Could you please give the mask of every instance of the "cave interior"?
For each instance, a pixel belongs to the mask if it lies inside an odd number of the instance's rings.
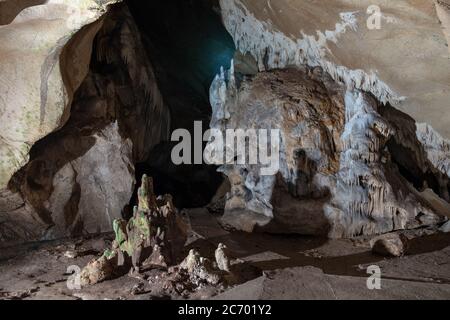
[[[367,292],[357,286],[366,281],[366,269],[372,264],[383,265],[394,288],[386,297],[396,296],[399,287],[411,284],[412,295],[417,294],[425,283],[448,286],[441,291],[426,287],[424,293],[439,297],[450,294],[448,272],[442,265],[448,264],[449,236],[437,230],[445,225],[443,217],[430,219],[425,209],[412,219],[417,221],[392,232],[402,232],[395,240],[382,238],[384,247],[400,247],[400,253],[377,249],[377,223],[386,228],[400,224],[396,219],[415,213],[395,211],[393,217],[365,215],[365,208],[357,208],[339,223],[365,223],[371,227],[356,226],[352,237],[326,237],[330,229],[328,205],[336,194],[349,201],[380,205],[380,215],[385,214],[383,201],[389,192],[411,204],[417,195],[419,205],[446,209],[450,200],[450,181],[444,173],[427,159],[422,143],[415,137],[416,120],[387,103],[383,104],[371,94],[367,94],[377,112],[373,131],[351,133],[358,139],[375,139],[367,148],[369,156],[360,162],[352,162],[356,170],[367,170],[354,185],[346,185],[341,179],[344,148],[335,144],[344,135],[346,106],[334,99],[343,89],[318,67],[288,67],[284,70],[268,67],[268,51],[265,71],[260,71],[256,60],[249,54],[241,55],[223,22],[219,0],[125,0],[111,6],[93,43],[88,75],[75,93],[67,119],[57,130],[36,142],[30,150],[30,162],[14,175],[8,186],[11,191],[20,193],[49,227],[41,241],[1,249],[0,264],[23,253],[23,260],[11,260],[6,273],[0,276],[0,298],[32,297],[37,292],[44,297],[60,297],[63,284],[54,271],[60,261],[87,265],[105,263],[107,270],[109,255],[124,268],[97,281],[101,285],[87,288],[84,292],[95,297],[140,296],[151,299],[203,298],[225,293],[222,298],[236,297],[235,293],[225,294],[229,287],[260,279],[274,291],[267,297],[298,296],[296,280],[307,283],[318,278],[329,286],[329,278],[337,282],[331,286],[342,288],[351,282],[356,297]],[[256,187],[265,179],[258,176],[239,185],[218,166],[207,164],[174,164],[171,158],[176,141],[170,141],[173,132],[184,128],[195,140],[195,122],[202,122],[202,135],[209,129],[214,117],[210,94],[218,75],[229,68],[232,59],[238,91],[242,82],[252,89],[253,80],[264,82],[267,92],[286,85],[296,76],[303,77],[299,84],[290,87],[280,95],[288,100],[280,109],[306,104],[307,112],[292,112],[292,118],[282,124],[305,120],[306,114],[313,120],[303,127],[295,126],[293,130],[307,130],[305,141],[317,141],[324,137],[326,148],[315,153],[332,160],[324,171],[323,160],[309,158],[311,146],[294,148],[288,175],[296,178],[289,182],[279,173],[275,178],[273,193],[267,207],[280,209],[283,223],[274,218],[277,229],[296,225],[295,218],[306,212],[303,222],[314,224],[317,217],[306,214],[320,212],[328,226],[322,234],[306,227],[307,232],[273,232],[258,225],[252,231],[235,229],[221,220],[227,205],[241,204],[232,197],[240,196],[252,205],[266,195]],[[69,164],[89,154],[97,139],[113,124],[118,126],[125,147],[115,150],[119,155],[128,146],[133,157],[120,168],[134,176],[126,182],[133,191],[127,205],[119,210],[122,219],[114,219],[114,232],[85,235],[83,222],[75,223],[83,189],[76,182],[63,208],[65,223],[71,226],[69,238],[52,238],[52,212],[45,206],[51,200],[55,177]],[[40,278],[33,273],[24,280],[25,271],[8,279],[8,274],[34,263],[36,268],[51,270],[45,289],[39,288],[30,292],[17,289],[30,286],[30,279]],[[151,255],[129,247],[154,231],[158,239],[151,243]],[[192,230],[177,256],[171,252],[187,220]],[[407,146],[394,134],[384,141],[380,132],[390,125],[409,138]],[[142,209],[164,214],[154,217],[157,227],[143,223],[140,215]],[[156,271],[144,268],[145,279],[135,275],[141,272],[138,260],[144,256],[158,267]],[[165,260],[168,255],[180,266],[194,258],[197,266],[171,269]],[[389,180],[394,190],[387,190],[368,184],[379,179]],[[321,107],[338,107],[323,118],[315,115]],[[335,295],[335,291],[320,287],[319,297]],[[399,273],[400,267],[411,268],[408,280]],[[314,184],[321,179],[330,185],[322,189]],[[244,210],[247,217],[237,221],[242,225],[253,216]],[[355,157],[365,146],[348,150]],[[429,191],[433,194],[430,201],[420,197]],[[238,174],[247,177],[252,173],[242,168]],[[238,287],[238,297],[247,293],[245,288]],[[3,292],[2,282],[15,290]],[[306,93],[300,92],[301,99],[291,98],[304,88]],[[327,179],[326,174],[333,175],[334,186]],[[420,273],[419,280],[413,279],[416,271]],[[327,121],[327,130],[319,126]],[[403,193],[415,195],[403,199]],[[66,293],[78,299],[87,298]],[[182,223],[173,217],[179,214]],[[193,143],[191,154],[197,152]],[[236,258],[233,265],[227,260]],[[385,145],[375,150],[378,143]],[[187,276],[181,269],[190,271]]]

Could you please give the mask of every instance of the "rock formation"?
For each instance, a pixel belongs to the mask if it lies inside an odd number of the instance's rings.
[[[450,65],[448,45],[444,32],[448,35],[448,0],[398,1],[369,0],[355,1],[338,0],[325,3],[312,3],[306,0],[290,1],[220,0],[225,25],[233,37],[237,47],[243,54],[248,53],[254,57],[258,64],[260,71],[297,65],[319,66],[331,75],[334,80],[371,93],[382,102],[389,102],[418,121],[428,123],[446,138],[450,138],[449,117],[443,114],[442,110],[447,110],[450,97],[448,86],[450,79]]]
[[[223,271],[230,272],[231,272],[231,264],[228,250],[226,246],[223,244],[221,242],[215,252],[215,257],[218,268]]]
[[[225,25],[232,36],[240,53],[238,57],[240,67],[244,57],[252,56],[260,72],[253,79],[234,73],[234,67],[218,76],[211,86],[211,102],[214,112],[210,127],[224,131],[228,129],[281,129],[281,169],[276,176],[260,175],[261,166],[243,165],[225,165],[220,169],[229,177],[232,187],[225,208],[224,223],[248,231],[259,229],[277,232],[296,232],[306,234],[325,234],[332,237],[345,237],[363,234],[374,234],[438,223],[450,215],[448,172],[448,119],[440,112],[447,107],[450,96],[445,88],[450,81],[446,32],[448,5],[446,1],[411,3],[407,1],[388,3],[380,1],[351,3],[337,0],[325,8],[305,1],[272,3],[247,0],[222,0],[221,7]],[[399,71],[390,65],[403,66]],[[415,124],[426,119],[427,124]],[[419,108],[427,105],[425,113]],[[420,44],[412,40],[421,38]],[[419,73],[422,81],[416,81]],[[379,22],[380,26],[368,23]]]
[[[232,187],[225,208],[224,222],[238,229],[249,231],[259,229],[273,232],[327,235],[331,237],[347,237],[380,233],[438,223],[450,212],[431,198],[439,199],[443,202],[448,199],[448,176],[441,159],[448,159],[445,155],[446,145],[443,140],[434,146],[440,146],[439,151],[431,150],[427,152],[416,136],[416,124],[411,118],[388,105],[383,105],[368,93],[338,84],[319,67],[312,69],[306,67],[258,73],[254,78],[244,78],[237,89],[233,66],[226,76],[224,71],[214,82],[211,88],[211,99],[214,110],[211,127],[223,131],[230,129],[277,129],[281,130],[280,169],[276,175],[261,175],[261,164],[225,164],[220,169],[229,177]],[[251,136],[246,144],[257,144]],[[439,140],[438,136],[431,137],[427,134],[428,139]]]
[[[184,261],[180,264],[180,268],[188,272],[193,283],[204,282],[208,283],[212,285],[216,285],[220,283],[222,279],[219,273],[220,270],[215,270],[213,262],[208,259],[201,256],[196,250],[192,249],[187,256]]]
[[[138,274],[141,267],[165,267],[176,264],[186,241],[187,233],[186,229],[173,206],[171,196],[167,195],[163,197],[156,198],[153,192],[153,181],[145,175],[142,180],[142,184],[138,192],[139,198],[139,205],[135,207],[133,217],[127,222],[121,219],[114,220],[115,239],[111,249],[105,251],[101,257],[90,262],[81,272],[80,277],[82,286],[90,285],[122,275],[131,269],[133,273]]]
[[[0,206],[0,242],[46,239],[112,231],[112,220],[122,217],[122,211],[133,195],[135,180],[134,164],[145,160],[154,146],[169,136],[169,112],[162,100],[151,65],[142,44],[138,30],[126,6],[116,5],[103,17],[93,43],[93,54],[90,63],[90,69],[73,97],[62,128],[34,144],[27,164],[12,177],[7,188],[1,191]],[[81,50],[77,35],[73,38],[71,46]]]
[[[385,235],[372,239],[371,243],[372,251],[376,254],[391,257],[400,257],[406,254],[408,249],[408,240],[406,236],[402,234],[397,234],[393,233]]]
[[[247,231],[255,229],[346,237],[361,234],[372,234],[438,223],[450,215],[449,171],[450,148],[447,110],[450,99],[449,20],[449,0],[425,1],[334,1],[325,5],[303,0],[293,1],[220,0],[220,10],[215,4],[203,6],[219,11],[238,51],[235,55],[237,72],[222,72],[212,84],[210,97],[214,113],[211,123],[212,129],[278,128],[282,137],[281,168],[276,175],[260,176],[258,166],[227,165],[222,168],[233,188],[226,202],[224,221]],[[163,50],[154,47],[164,42],[164,26],[155,33],[145,29],[145,14],[135,21],[126,4],[119,0],[0,0],[0,7],[0,212],[0,243],[48,239],[112,231],[114,220],[132,214],[127,208],[135,188],[135,164],[142,162],[165,166],[172,145],[160,143],[168,140],[173,118],[176,126],[187,127],[192,118],[209,119],[203,84],[218,62],[234,50],[232,40],[211,36],[214,48],[224,53],[215,55],[198,74],[189,67],[179,73],[167,57],[154,65],[153,61],[165,55]],[[211,167],[196,171],[172,165],[161,171],[174,190],[193,189],[183,195],[197,203],[208,202],[196,189],[220,183],[219,175],[212,184]],[[161,79],[171,107],[163,101],[157,76]],[[197,55],[197,48],[183,58],[208,57],[208,52]],[[176,95],[183,83],[188,83],[181,96]],[[139,12],[138,2],[133,2],[133,11]],[[181,172],[185,180],[175,176]]]
[[[116,1],[78,1],[52,0],[40,5],[28,7],[19,13],[11,23],[0,27],[0,38],[3,43],[0,54],[2,61],[0,70],[2,79],[0,89],[2,96],[0,104],[1,116],[0,173],[0,189],[4,189],[14,173],[26,164],[31,146],[37,141],[61,126],[66,122],[70,113],[70,107],[73,95],[87,74],[90,60],[92,41],[101,24],[101,18],[108,6]],[[2,2],[2,13],[17,12],[18,4],[12,5],[13,1]],[[70,8],[77,9],[76,16],[71,13]],[[25,1],[17,1],[22,3],[26,6]]]

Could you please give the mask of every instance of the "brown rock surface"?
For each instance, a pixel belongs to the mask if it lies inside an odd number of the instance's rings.
[[[147,158],[152,147],[168,136],[169,118],[168,109],[164,106],[151,65],[142,44],[138,30],[126,6],[119,5],[112,8],[102,19],[102,24],[95,29],[94,49],[96,53],[90,62],[91,68],[74,95],[67,121],[60,130],[42,139],[33,146],[28,164],[17,173],[3,192],[5,196],[0,199],[0,219],[4,222],[0,228],[0,237],[4,241],[16,241],[59,238],[60,237],[111,231],[113,219],[122,218],[122,212],[132,197],[135,183],[134,164]],[[64,50],[83,50],[83,33],[76,33]],[[85,52],[91,58],[91,49]],[[13,221],[17,227],[11,228]]]
[[[233,69],[217,77],[211,88],[211,99],[214,112],[210,127],[220,130],[225,138],[225,129],[279,129],[281,134],[279,165],[274,173],[266,174],[261,170],[267,167],[261,164],[225,164],[219,169],[230,178],[231,190],[227,197],[223,222],[237,229],[247,231],[262,230],[274,232],[347,237],[376,234],[440,223],[448,213],[448,174],[446,168],[446,152],[429,148],[426,138],[421,141],[416,137],[417,125],[413,119],[388,105],[384,106],[367,93],[343,87],[319,68],[301,68],[265,72],[244,79],[237,89]],[[246,144],[255,146],[258,142],[248,135]],[[210,142],[211,149],[222,147]],[[433,184],[433,190],[427,188]]]

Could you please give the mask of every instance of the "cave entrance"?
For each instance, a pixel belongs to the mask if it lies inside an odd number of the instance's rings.
[[[220,67],[229,65],[236,51],[234,42],[222,23],[218,1],[210,0],[154,0],[150,1],[134,0],[127,0],[126,3],[140,31],[142,40],[148,56],[153,65],[158,84],[165,103],[170,110],[171,119],[170,132],[179,129],[186,129],[193,134],[195,121],[202,121],[203,130],[208,130],[212,112],[209,100],[209,88]],[[223,177],[214,166],[202,165],[174,165],[171,159],[171,152],[176,142],[163,142],[155,147],[146,161],[136,165],[137,184],[144,173],[154,178],[156,194],[173,194],[175,205],[179,208],[193,208],[207,205],[223,181]]]

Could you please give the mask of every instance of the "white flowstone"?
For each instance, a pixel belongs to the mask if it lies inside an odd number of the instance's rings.
[[[448,84],[450,82],[449,19],[450,6],[448,0],[431,1],[427,0],[415,1],[399,0],[395,1],[373,0],[356,1],[338,0],[323,2],[279,0],[273,1],[235,0],[221,0],[222,14],[225,26],[234,39],[236,46],[243,54],[250,53],[258,63],[260,71],[305,65],[312,67],[320,66],[331,75],[333,79],[349,87],[372,93],[380,101],[384,103],[389,102],[420,122],[427,122],[446,138],[450,138],[449,119],[447,110],[450,99]],[[374,5],[380,9],[380,28],[369,28],[368,23],[374,16],[367,10]]]
[[[425,172],[429,170],[445,183],[446,173],[433,169],[434,164],[427,161],[427,154],[415,136],[415,130],[409,135],[410,120],[408,116],[395,113],[393,108],[383,106],[370,95],[356,89],[346,89],[332,80],[330,76],[317,69],[298,68],[282,71],[274,71],[258,74],[254,78],[242,81],[240,89],[226,83],[232,76],[218,76],[211,86],[211,101],[216,101],[210,127],[223,131],[227,129],[281,129],[280,170],[275,176],[260,175],[260,165],[223,164],[220,169],[230,180],[231,190],[227,198],[223,223],[244,231],[266,230],[271,232],[313,234],[324,234],[334,238],[375,234],[439,223],[450,211],[446,201],[435,194],[433,190],[420,192],[401,176],[386,145],[394,137],[403,137],[402,145],[409,146],[416,154],[417,165]],[[230,117],[225,119],[223,110],[228,110]]]

